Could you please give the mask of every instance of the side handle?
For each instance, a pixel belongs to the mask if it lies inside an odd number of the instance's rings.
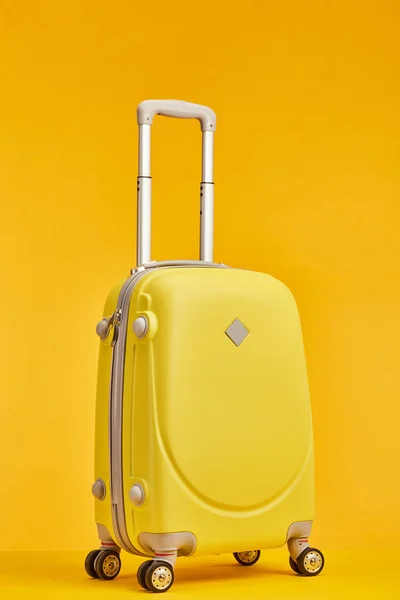
[[[154,115],[161,115],[169,117],[192,119],[196,119],[200,121],[202,131],[216,131],[216,116],[214,112],[211,108],[198,104],[176,100],[147,100],[140,103],[137,108],[137,116],[139,125],[147,124],[152,126]]]

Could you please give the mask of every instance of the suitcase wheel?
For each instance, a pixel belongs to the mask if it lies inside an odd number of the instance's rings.
[[[119,574],[121,567],[121,560],[118,552],[114,550],[100,550],[100,551],[94,561],[94,568],[98,577],[105,580],[111,580],[115,578]]]
[[[151,561],[147,561],[142,565],[144,573],[140,573],[140,579],[143,578],[146,588],[150,591],[156,593],[163,593],[170,589],[174,581],[174,571],[172,565],[166,561],[155,560]],[[138,575],[139,584],[139,572],[141,568],[139,568]]]
[[[233,554],[238,563],[243,566],[251,566],[255,564],[259,559],[261,554],[261,550],[251,550],[253,551],[248,551],[238,552]]]
[[[300,574],[300,571],[296,561],[290,556],[289,557],[289,564],[292,569],[296,574]]]
[[[137,573],[137,580],[139,584],[143,589],[148,590],[145,579],[146,573],[148,569],[152,564],[155,561],[151,560],[147,560],[140,565],[138,570]]]
[[[99,576],[96,571],[94,565],[95,560],[100,552],[100,551],[101,550],[97,549],[92,551],[90,551],[85,560],[85,570],[89,577],[94,578],[99,578]]]
[[[324,566],[324,557],[321,551],[317,549],[308,547],[298,556],[297,561],[298,571],[301,575],[306,576],[316,576],[323,570]]]

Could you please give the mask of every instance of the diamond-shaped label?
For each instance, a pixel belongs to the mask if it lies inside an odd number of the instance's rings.
[[[237,317],[230,326],[226,329],[225,333],[237,347],[242,343],[249,333],[249,331]]]

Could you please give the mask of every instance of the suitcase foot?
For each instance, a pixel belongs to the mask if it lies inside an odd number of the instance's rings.
[[[250,551],[238,552],[233,554],[238,563],[243,566],[251,566],[255,564],[259,559],[261,554],[261,550],[254,550]]]

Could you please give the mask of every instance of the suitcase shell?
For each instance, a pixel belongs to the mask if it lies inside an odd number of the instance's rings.
[[[91,551],[85,563],[88,574],[112,579],[120,570],[119,549],[158,559],[139,568],[138,581],[145,588],[164,592],[174,579],[172,570],[176,557],[234,552],[240,564],[253,564],[260,556],[245,550],[273,548],[288,544],[292,569],[301,574],[316,575],[324,566],[323,554],[307,545],[314,515],[314,467],[312,418],[300,320],[295,300],[287,287],[270,275],[226,267],[213,261],[213,140],[216,116],[209,108],[172,101],[147,101],[138,106],[139,152],[137,265],[126,280],[118,282],[109,294],[97,332],[100,337],[96,407],[95,482],[92,489],[95,500],[95,515],[102,551]],[[200,261],[151,262],[150,257],[151,225],[150,129],[154,114],[198,118],[202,125],[203,145],[201,200]],[[157,570],[148,579],[145,571],[150,563]]]
[[[108,482],[105,500],[96,500],[96,522],[105,526],[122,547],[132,551],[118,532],[125,526],[127,536],[134,550],[150,556],[163,548],[155,548],[151,538],[156,534],[181,534],[182,545],[177,554],[211,554],[240,551],[245,548],[269,548],[285,545],[291,523],[312,520],[314,511],[312,427],[308,387],[300,323],[296,304],[291,293],[282,283],[265,274],[233,269],[188,267],[153,268],[139,278],[130,296],[125,345],[122,411],[122,512],[124,523],[113,521],[108,447],[109,423],[108,407],[111,374],[112,334],[100,345],[96,435],[96,477]],[[237,347],[225,332],[237,317],[250,332]],[[132,324],[141,316],[147,316],[150,328],[144,339],[136,338]],[[128,494],[137,482],[146,490],[142,506],[134,506]],[[116,290],[112,290],[104,314],[111,314],[115,306]]]

